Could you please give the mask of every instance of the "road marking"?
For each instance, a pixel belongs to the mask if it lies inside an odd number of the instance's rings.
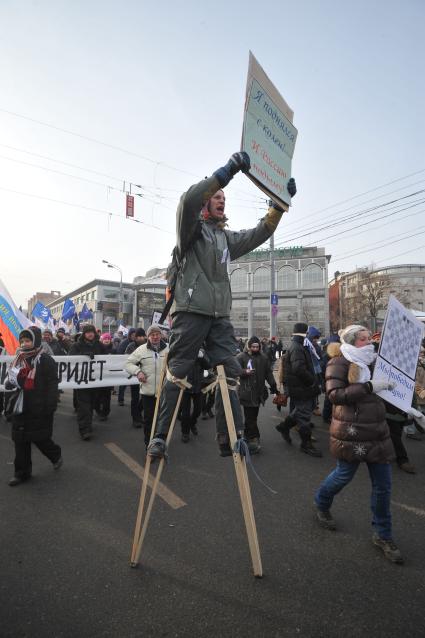
[[[137,476],[141,479],[143,479],[144,472],[144,468],[118,446],[113,443],[106,443],[105,447],[113,454]],[[178,509],[187,505],[187,504],[168,488],[163,483],[159,482],[157,490],[158,495],[173,509]],[[149,476],[148,485],[152,488],[154,477],[150,474]]]
[[[392,505],[394,505],[414,514],[420,517],[425,517],[425,510],[420,508],[415,507],[396,502],[397,501],[391,501]]]

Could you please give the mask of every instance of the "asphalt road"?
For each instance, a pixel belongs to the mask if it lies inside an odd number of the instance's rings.
[[[64,465],[57,473],[35,448],[33,452],[33,481],[12,489],[6,484],[13,471],[13,448],[7,423],[0,418],[0,531],[0,638],[171,637],[177,636],[266,637],[421,637],[425,635],[424,548],[425,516],[425,442],[407,441],[408,451],[419,472],[414,477],[394,468],[393,505],[394,537],[405,557],[405,566],[391,565],[371,543],[369,499],[370,489],[366,468],[361,468],[352,484],[337,497],[333,510],[339,528],[335,533],[320,529],[313,518],[312,498],[315,489],[334,464],[328,450],[328,436],[320,418],[315,418],[318,443],[325,455],[319,460],[300,453],[297,445],[287,446],[274,428],[280,419],[270,402],[260,413],[263,450],[252,460],[261,478],[279,493],[273,495],[249,472],[265,578],[254,579],[232,459],[217,456],[213,420],[199,421],[199,437],[183,445],[176,430],[170,449],[170,461],[161,478],[166,488],[156,500],[138,569],[130,569],[129,561],[140,487],[140,474],[144,459],[141,431],[130,427],[128,391],[125,408],[118,407],[114,396],[111,418],[105,423],[95,422],[96,437],[88,443],[80,440],[69,393],[64,394],[56,417],[54,438],[63,448]]]

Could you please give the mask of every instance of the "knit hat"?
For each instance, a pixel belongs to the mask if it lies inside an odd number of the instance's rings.
[[[260,345],[260,341],[258,337],[256,336],[252,336],[248,341],[248,345],[249,349],[252,345],[252,344],[256,344]]]
[[[308,329],[308,325],[305,323],[299,322],[294,324],[293,333],[298,333],[305,334],[306,336]]]
[[[332,334],[329,336],[328,343],[340,343],[340,338],[338,334]]]
[[[56,332],[56,334],[60,333],[65,334],[65,329],[63,328],[59,328]]]
[[[135,333],[136,331],[136,329],[134,328],[130,328],[128,331],[128,332],[127,336],[129,337]]]
[[[307,335],[309,339],[319,338],[321,335],[320,331],[314,326],[309,326],[308,329]]]
[[[153,332],[157,332],[161,333],[162,331],[161,327],[157,324],[153,324],[148,328],[147,333],[147,337],[149,337]]]
[[[52,330],[48,329],[44,329],[43,332],[43,334],[47,333],[51,335],[52,337],[53,335],[53,334]]]
[[[31,326],[25,329],[20,332],[19,337],[19,342],[23,338],[31,339],[34,348],[39,348],[41,345],[41,329],[36,326]]]
[[[100,337],[100,341],[102,342],[106,339],[110,341],[112,340],[112,335],[109,333],[103,333]]]
[[[146,335],[146,333],[144,329],[142,328],[137,328],[135,332],[136,339],[138,337],[145,337]]]
[[[82,327],[82,335],[83,335],[87,333],[92,332],[96,334],[96,329],[94,325],[90,324],[87,324]]]

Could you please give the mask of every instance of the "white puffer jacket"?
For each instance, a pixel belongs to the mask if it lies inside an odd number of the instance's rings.
[[[143,372],[147,377],[146,382],[140,384],[140,392],[142,395],[155,396],[165,357],[169,350],[168,346],[161,342],[161,350],[157,351],[150,347],[148,343],[141,345],[129,356],[125,365],[125,369],[130,375],[137,376],[138,372]]]

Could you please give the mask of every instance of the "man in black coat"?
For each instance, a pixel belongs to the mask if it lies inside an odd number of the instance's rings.
[[[295,323],[292,339],[285,357],[285,382],[291,402],[289,415],[275,428],[280,432],[287,443],[291,444],[290,429],[298,424],[302,451],[312,456],[321,457],[322,453],[314,447],[311,438],[311,428],[310,423],[315,404],[316,398],[320,391],[313,365],[312,356],[309,347],[305,343],[308,327],[306,323]]]
[[[123,339],[119,345],[117,350],[117,354],[123,354],[127,353],[127,350],[130,344],[135,343],[136,337],[136,328],[129,328],[127,337]],[[120,385],[118,391],[118,406],[124,406],[124,396],[127,385]]]
[[[77,418],[80,435],[83,440],[88,440],[92,437],[93,431],[92,425],[93,413],[97,395],[97,388],[88,388],[75,390]],[[93,358],[94,356],[103,354],[103,349],[99,341],[98,335],[93,325],[88,324],[83,327],[81,337],[70,347],[69,355],[73,356],[78,355],[85,355]]]
[[[15,446],[14,476],[9,482],[10,487],[16,486],[31,478],[32,472],[31,443],[35,444],[38,448],[52,463],[54,468],[58,469],[62,464],[61,447],[52,441],[53,418],[57,406],[58,384],[58,378],[56,365],[52,357],[44,352],[41,346],[41,331],[36,325],[20,332],[19,339],[20,347],[9,367],[5,383],[6,390],[10,391],[9,400],[11,404],[19,393],[22,400],[21,408],[18,410],[19,400],[11,415],[12,429],[12,436]]]

